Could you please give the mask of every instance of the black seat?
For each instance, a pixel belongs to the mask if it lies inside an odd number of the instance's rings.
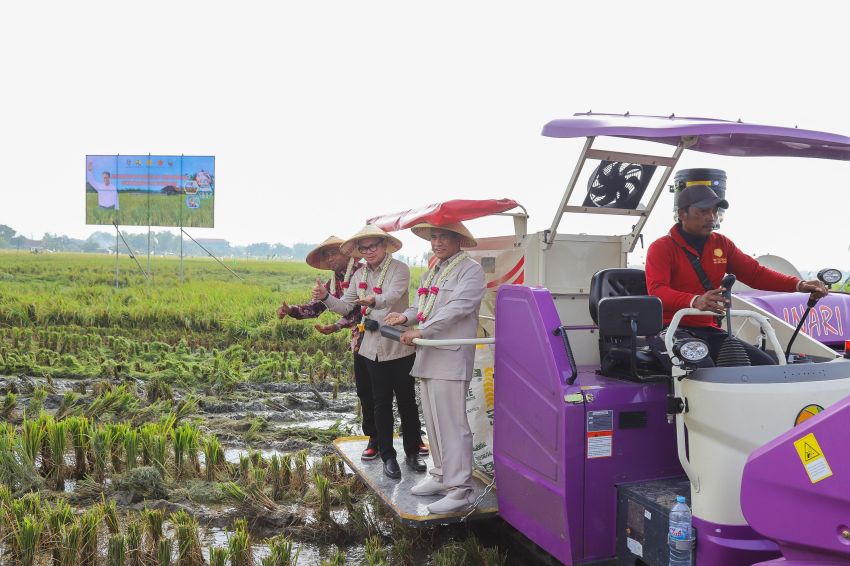
[[[616,268],[598,271],[591,279],[589,308],[591,317],[598,327],[601,368],[601,374],[611,377],[624,377],[639,380],[645,375],[656,374],[664,370],[648,347],[639,346],[637,338],[654,335],[662,331],[662,305],[659,298],[647,295],[645,274],[643,270]]]

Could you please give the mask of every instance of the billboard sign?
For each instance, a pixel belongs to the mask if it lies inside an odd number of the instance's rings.
[[[181,227],[214,227],[215,173],[215,156],[110,155],[86,155],[86,225],[107,225]]]

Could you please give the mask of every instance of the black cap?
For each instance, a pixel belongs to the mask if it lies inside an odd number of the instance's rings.
[[[706,185],[692,185],[681,190],[678,196],[677,203],[678,208],[687,208],[694,205],[698,208],[707,209],[717,207],[727,209],[729,208],[728,201],[719,197],[716,192]]]

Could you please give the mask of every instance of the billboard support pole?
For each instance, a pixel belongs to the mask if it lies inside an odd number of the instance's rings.
[[[190,239],[210,256],[214,259],[223,267],[239,280],[244,282],[244,279],[241,277],[226,265],[217,257],[208,250],[202,245],[200,244],[190,235],[181,227],[181,232],[186,234]]]
[[[181,225],[180,230],[180,264],[179,268],[180,274],[180,282],[183,283],[184,281],[183,260],[184,256],[183,251],[183,230]]]
[[[151,268],[151,237],[150,214],[150,178],[151,156],[150,151],[148,155],[147,168],[147,197],[149,205],[148,208],[148,226],[147,249],[147,270],[148,274],[152,275]]]
[[[119,257],[118,253],[119,241],[119,230],[117,224],[113,223],[115,227],[116,231],[115,256],[115,278],[114,283],[116,290],[119,286],[119,281],[118,283],[119,275]]]
[[[184,281],[184,267],[183,262],[184,258],[183,249],[183,239],[182,206],[179,206],[180,230],[180,264],[179,268],[181,285]],[[185,182],[183,174],[183,154],[181,154],[180,163],[180,194],[182,199],[185,192]]]
[[[141,265],[132,249],[124,238],[121,234],[116,223],[115,227],[117,235],[116,240],[119,236],[127,249],[129,257],[134,260],[139,270],[144,277],[146,281],[149,279],[147,274]],[[117,246],[116,244],[116,278],[117,276]],[[116,288],[117,286],[117,277],[116,279]]]

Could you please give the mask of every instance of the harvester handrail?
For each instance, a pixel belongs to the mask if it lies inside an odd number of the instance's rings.
[[[777,356],[779,366],[788,364],[783,355],[783,351],[775,332],[767,317],[753,311],[733,309],[729,312],[733,316],[739,316],[753,319],[758,323],[770,342],[772,347]],[[665,333],[664,341],[666,350],[671,360],[676,366],[678,361],[673,352],[674,337],[681,320],[685,316],[719,316],[714,312],[701,310],[694,308],[686,308],[676,312],[671,321]]]
[[[495,337],[490,337],[488,338],[456,339],[426,339],[418,338],[413,340],[413,343],[420,346],[431,346],[435,347],[446,346],[481,345],[495,344]]]

